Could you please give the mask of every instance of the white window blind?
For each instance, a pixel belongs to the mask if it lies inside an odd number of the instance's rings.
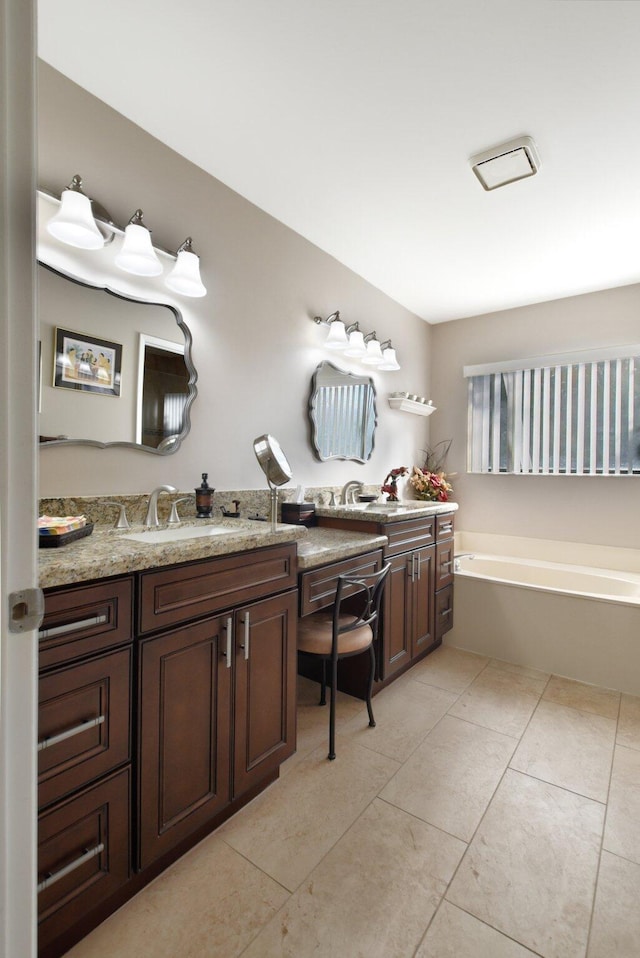
[[[621,475],[640,474],[640,347],[635,347],[636,355],[624,355],[614,358],[580,357],[585,361],[567,362],[565,356],[555,358],[564,361],[542,365],[521,364],[527,368],[514,368],[514,363],[497,364],[493,367],[466,367],[465,374],[468,378],[468,472],[488,473],[599,475]]]

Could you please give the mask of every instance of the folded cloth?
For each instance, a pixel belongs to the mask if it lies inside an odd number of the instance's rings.
[[[59,535],[71,531],[82,528],[86,525],[87,521],[86,516],[49,517],[45,515],[38,518],[38,527],[40,535]]]

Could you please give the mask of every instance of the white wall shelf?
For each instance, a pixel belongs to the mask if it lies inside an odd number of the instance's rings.
[[[428,416],[438,408],[432,405],[400,397],[389,397],[389,404],[392,408],[411,413],[424,416]]]

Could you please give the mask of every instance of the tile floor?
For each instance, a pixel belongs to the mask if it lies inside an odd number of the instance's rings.
[[[361,958],[639,958],[640,942],[640,700],[444,646],[375,698],[376,729],[367,728],[365,703],[340,695],[336,762],[326,761],[328,714],[316,704],[316,685],[299,679],[298,753],[283,766],[280,780],[167,871],[69,953],[69,958]]]

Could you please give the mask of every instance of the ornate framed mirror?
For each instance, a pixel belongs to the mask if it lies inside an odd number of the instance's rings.
[[[309,407],[312,444],[315,454],[319,460],[342,459],[364,463],[370,458],[374,447],[374,439],[377,420],[375,387],[370,377],[344,371],[325,360],[317,368],[313,376]]]

